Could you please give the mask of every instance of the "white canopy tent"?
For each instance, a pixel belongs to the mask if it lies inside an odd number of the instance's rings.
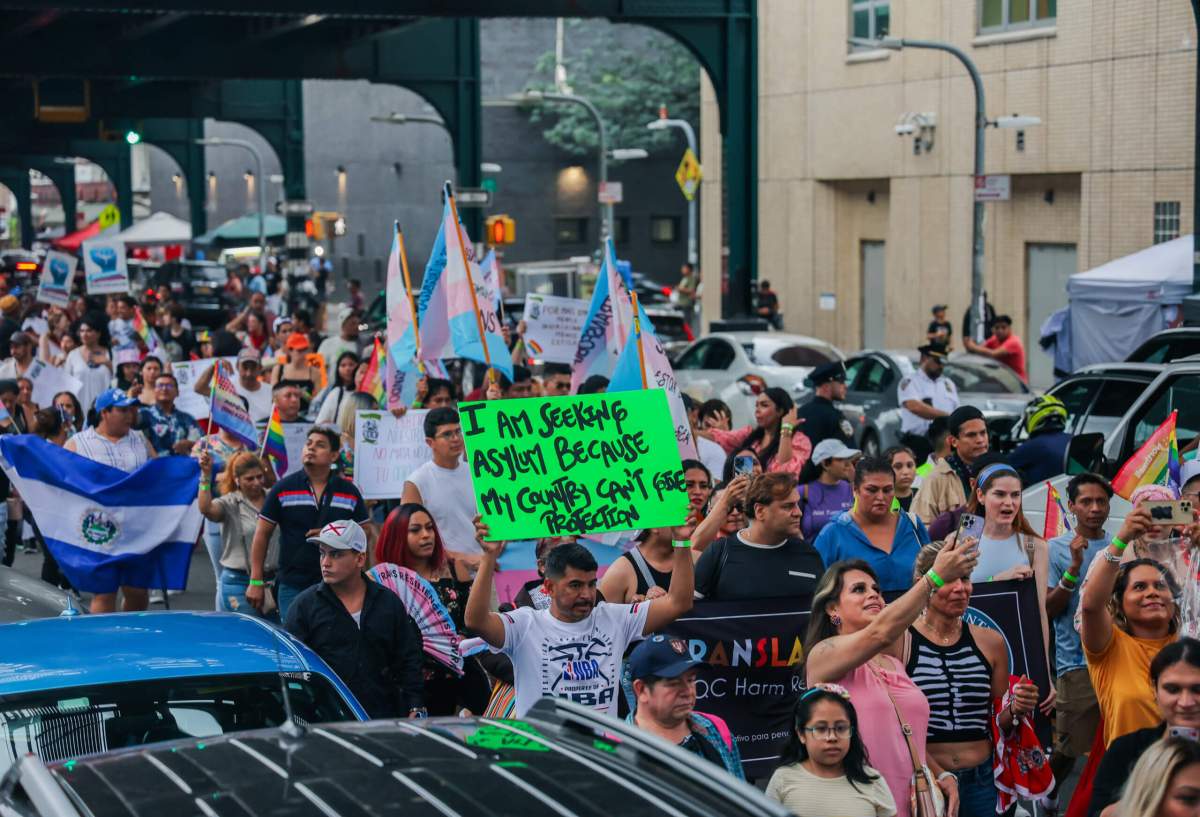
[[[1192,292],[1193,260],[1193,236],[1189,235],[1159,244],[1070,277],[1067,289],[1069,299],[1072,364],[1074,370],[1090,364],[1124,360],[1141,342],[1170,325],[1178,317],[1181,300]]]
[[[151,246],[185,244],[191,241],[192,232],[190,223],[167,213],[156,212],[116,235],[115,238],[124,241],[126,246]]]

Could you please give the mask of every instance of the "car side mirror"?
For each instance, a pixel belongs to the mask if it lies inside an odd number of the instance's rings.
[[[1075,435],[1069,445],[1065,456],[1064,471],[1068,476],[1086,472],[1105,474],[1104,435],[1098,432]]]

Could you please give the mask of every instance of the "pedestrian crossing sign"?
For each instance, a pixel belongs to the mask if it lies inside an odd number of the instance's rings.
[[[699,162],[693,150],[689,147],[685,151],[675,174],[675,178],[684,197],[689,201],[693,200],[698,189],[702,178],[702,170]]]

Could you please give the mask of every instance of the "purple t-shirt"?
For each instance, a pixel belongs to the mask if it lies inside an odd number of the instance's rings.
[[[813,543],[823,527],[853,505],[853,492],[850,484],[843,480],[831,486],[815,480],[799,487],[801,509],[803,513],[801,524],[801,532],[804,539]]]

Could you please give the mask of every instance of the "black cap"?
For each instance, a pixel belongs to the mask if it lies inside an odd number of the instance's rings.
[[[939,360],[945,360],[947,356],[947,352],[946,345],[939,342],[931,342],[917,348],[918,352],[923,356],[927,356],[935,358]]]
[[[957,407],[949,416],[947,423],[951,435],[957,437],[963,425],[967,422],[973,420],[985,420],[983,413],[977,407],[970,405],[965,405]]]
[[[844,363],[840,361],[834,361],[814,368],[805,379],[804,384],[814,388],[828,382],[845,382],[846,374]]]
[[[945,310],[949,307],[944,304],[935,304],[931,309],[931,314],[937,315],[935,314],[939,312]]]
[[[671,679],[679,676],[690,669],[702,666],[702,662],[693,659],[689,653],[687,641],[660,633],[641,642],[628,657],[628,665],[631,677],[636,680],[651,677]]]

